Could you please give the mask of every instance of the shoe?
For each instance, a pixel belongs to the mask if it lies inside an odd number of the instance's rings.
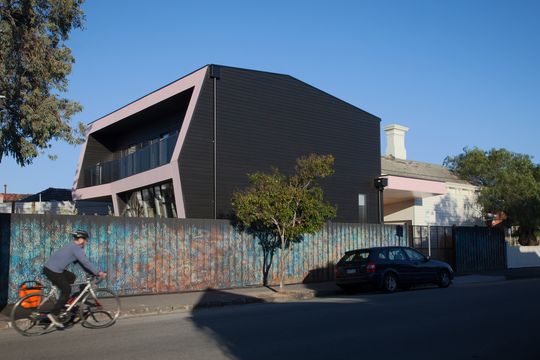
[[[52,314],[48,314],[47,317],[51,322],[51,324],[52,324],[58,328],[64,328],[64,325],[60,322],[57,320],[56,316]]]

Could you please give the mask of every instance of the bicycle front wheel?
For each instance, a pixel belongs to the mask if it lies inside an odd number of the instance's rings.
[[[44,293],[40,292],[26,295],[17,301],[11,312],[11,325],[16,331],[25,336],[35,336],[40,335],[54,328],[47,317],[47,313],[51,310],[56,300],[52,296],[46,297]]]
[[[79,307],[80,317],[83,321],[82,325],[92,328],[104,328],[114,324],[120,313],[120,301],[117,295],[109,289],[102,288],[100,289],[91,289],[88,295],[84,298]]]

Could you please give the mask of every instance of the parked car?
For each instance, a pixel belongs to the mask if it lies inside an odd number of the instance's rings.
[[[406,247],[391,246],[389,247],[374,247],[347,251],[337,264],[335,270],[335,280],[337,285],[346,290],[358,287],[362,285],[370,285],[390,293],[395,291],[399,288],[408,290],[412,285],[432,283],[444,288],[450,285],[454,276],[453,268],[447,263],[433,259],[412,248]]]

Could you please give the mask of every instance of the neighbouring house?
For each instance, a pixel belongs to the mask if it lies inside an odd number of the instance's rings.
[[[9,201],[0,202],[0,213],[40,214],[87,215],[106,215],[110,213],[112,204],[104,202],[86,201],[72,201],[72,192],[70,189],[48,188],[40,192],[32,195],[27,194],[12,196],[5,196],[11,194],[3,194],[1,198],[4,200],[8,199]]]
[[[228,218],[232,213],[231,194],[249,184],[247,174],[259,171],[269,172],[273,166],[286,173],[291,173],[298,157],[312,153],[331,154],[335,157],[335,174],[322,182],[326,201],[338,206],[336,222],[378,222],[378,193],[372,182],[381,174],[380,149],[380,119],[327,93],[288,75],[209,64],[91,123],[87,130],[87,137],[81,151],[73,194],[75,200],[112,201],[115,216],[198,218]]]
[[[405,135],[409,128],[392,123],[384,128],[387,139],[386,155],[381,157],[381,174],[388,179],[388,185],[384,190],[384,222],[389,223],[403,223],[411,225],[485,225],[480,209],[476,201],[476,187],[452,174],[446,167],[440,165],[408,160],[405,145]]]
[[[28,194],[15,194],[7,193],[7,185],[4,185],[4,192],[0,194],[0,213],[9,213],[14,212],[15,204],[17,201],[26,197],[30,195]]]

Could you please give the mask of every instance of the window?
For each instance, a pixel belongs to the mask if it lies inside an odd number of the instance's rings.
[[[367,212],[366,199],[366,195],[364,194],[358,194],[358,207],[359,211],[358,212],[359,216],[358,217],[358,221],[361,223],[366,223],[367,221]]]
[[[424,261],[425,258],[424,255],[423,255],[417,251],[412,249],[409,249],[405,248],[404,250],[408,256],[410,260],[415,261]]]
[[[388,256],[389,260],[395,260],[399,261],[402,260],[406,260],[406,256],[402,249],[398,248],[393,248],[388,250]]]
[[[156,185],[126,193],[120,195],[127,205],[121,215],[129,217],[148,217],[171,218],[175,218],[177,215],[175,204],[173,188],[171,183],[167,182],[159,185]]]
[[[352,263],[365,262],[367,261],[370,254],[370,252],[368,251],[362,251],[360,252],[356,252],[347,254],[343,259],[344,264],[345,263]]]

